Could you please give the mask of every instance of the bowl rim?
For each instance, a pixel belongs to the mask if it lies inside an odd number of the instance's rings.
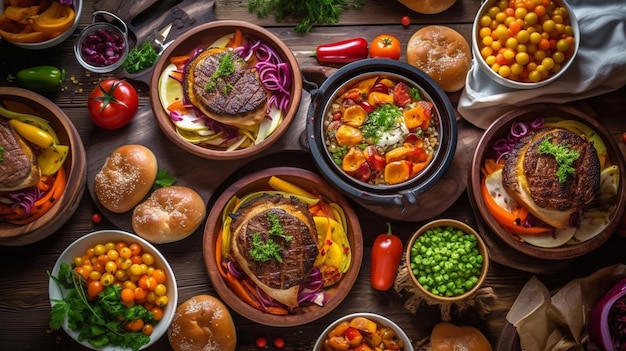
[[[63,127],[67,134],[68,144],[70,144],[70,151],[64,165],[66,171],[67,183],[74,186],[67,186],[61,197],[51,210],[40,218],[31,223],[20,226],[15,226],[14,233],[0,236],[0,245],[7,246],[20,246],[30,244],[43,239],[55,233],[76,211],[85,188],[87,175],[86,166],[86,152],[81,138],[76,128],[71,120],[62,109],[46,97],[33,91],[17,87],[0,87],[0,96],[7,98],[14,98],[23,103],[27,100],[35,105],[34,109],[48,110],[51,115],[56,116],[56,122]],[[17,228],[25,228],[26,232],[18,231]],[[48,116],[40,116],[43,118],[50,121]],[[57,222],[59,218],[63,219]],[[62,210],[63,214],[59,215]]]
[[[322,351],[322,344],[326,336],[331,330],[344,321],[348,321],[357,317],[363,317],[374,320],[378,324],[394,329],[397,336],[405,342],[403,350],[406,351],[414,351],[414,348],[411,339],[403,328],[388,317],[376,313],[366,312],[354,312],[340,317],[335,320],[324,329],[320,334],[313,348],[313,351]],[[399,330],[402,334],[397,335]]]
[[[16,46],[21,48],[33,50],[37,50],[46,49],[57,45],[61,43],[70,37],[78,27],[81,17],[83,5],[84,0],[73,0],[74,7],[75,11],[75,19],[73,23],[71,28],[67,30],[58,36],[41,42],[33,43],[18,43],[6,40],[10,43]],[[3,10],[3,6],[4,5],[0,4],[0,10],[4,11]]]
[[[160,56],[153,68],[150,79],[150,104],[155,118],[162,132],[177,146],[197,156],[208,159],[227,160],[233,160],[251,157],[265,150],[271,146],[285,134],[291,125],[297,114],[302,100],[303,80],[300,66],[291,49],[276,35],[266,28],[249,22],[238,20],[216,20],[199,25],[184,33],[168,46]],[[292,73],[292,82],[291,97],[288,109],[284,116],[283,120],[272,134],[259,144],[243,149],[228,151],[203,147],[192,144],[182,139],[176,132],[170,119],[164,111],[160,101],[158,87],[159,79],[168,59],[178,48],[186,40],[203,32],[220,29],[233,31],[238,28],[242,30],[244,36],[248,32],[256,32],[255,34],[273,42],[272,47],[278,52],[283,52],[282,58],[290,65]]]
[[[431,77],[415,67],[404,62],[387,59],[371,58],[350,63],[340,68],[324,81],[320,88],[311,92],[311,104],[307,115],[306,128],[308,147],[321,174],[333,184],[337,185],[339,189],[350,197],[359,201],[390,204],[396,206],[408,206],[417,204],[419,195],[432,187],[437,181],[443,177],[453,160],[456,149],[458,131],[455,111],[447,95]],[[373,75],[374,74],[386,74],[395,76],[416,86],[427,95],[436,108],[440,124],[440,147],[430,165],[418,176],[401,184],[380,187],[372,186],[348,177],[334,165],[327,155],[327,151],[317,147],[323,138],[321,128],[325,108],[340,88],[345,87],[348,81],[352,81],[356,78]],[[444,130],[443,125],[450,125],[449,130]]]
[[[535,83],[529,83],[517,81],[507,78],[502,77],[490,68],[482,57],[480,51],[479,44],[480,40],[479,35],[480,18],[486,11],[489,7],[493,6],[499,0],[485,0],[481,5],[472,24],[472,41],[471,46],[475,64],[479,66],[480,70],[493,81],[505,87],[516,89],[533,89],[545,86],[559,79],[569,68],[576,59],[580,45],[580,30],[578,20],[571,6],[564,0],[554,0],[555,2],[560,3],[567,9],[575,39],[574,47],[574,51],[571,58],[563,65],[560,71],[545,79]]]
[[[478,211],[479,220],[486,222],[488,230],[515,250],[534,258],[550,260],[564,260],[576,258],[594,250],[606,242],[614,233],[626,205],[626,164],[616,143],[609,132],[595,119],[584,112],[573,107],[559,104],[541,103],[513,109],[503,114],[489,126],[477,144],[472,160],[469,173],[468,190],[468,195]],[[511,234],[503,230],[495,221],[485,208],[480,189],[481,175],[480,167],[484,158],[484,151],[494,136],[503,134],[503,128],[508,128],[511,123],[519,119],[526,120],[531,120],[541,116],[575,120],[586,124],[597,132],[602,138],[607,148],[608,158],[617,165],[620,172],[620,180],[615,209],[612,220],[602,233],[591,239],[581,243],[551,248],[544,248],[521,242]]]
[[[405,262],[411,280],[421,293],[433,300],[443,303],[452,303],[461,301],[474,295],[481,288],[487,276],[490,264],[489,251],[488,247],[477,230],[464,222],[454,219],[441,218],[428,222],[412,234],[407,244],[407,249],[405,255]],[[450,226],[463,230],[465,233],[473,235],[477,240],[477,244],[480,252],[483,257],[483,262],[480,275],[475,285],[469,290],[460,295],[453,296],[449,297],[437,295],[427,290],[420,284],[410,268],[411,256],[411,249],[417,238],[425,233],[429,229],[437,227],[445,227]]]
[[[341,285],[332,289],[344,288],[340,297],[335,295],[323,306],[313,305],[304,313],[281,316],[265,313],[251,306],[237,298],[235,304],[230,300],[234,295],[215,268],[215,232],[221,228],[223,208],[230,199],[237,194],[246,193],[257,191],[258,187],[255,183],[261,182],[273,176],[283,177],[301,186],[306,182],[312,181],[315,186],[319,186],[321,195],[338,204],[343,210],[348,220],[348,230],[352,232],[351,250],[353,254],[350,269],[342,278],[340,284],[348,284],[350,288],[354,285],[360,271],[363,253],[363,241],[361,227],[354,210],[341,193],[332,188],[317,174],[304,168],[292,167],[272,167],[248,174],[236,180],[226,187],[224,191],[216,197],[209,212],[203,234],[203,255],[205,259],[205,267],[213,287],[222,300],[233,310],[248,319],[258,323],[275,327],[289,327],[302,325],[318,319],[333,311],[347,296],[350,290]],[[304,319],[307,314],[310,318]]]
[[[151,253],[160,261],[161,268],[165,270],[168,277],[168,281],[171,282],[173,289],[168,289],[168,302],[167,307],[164,311],[164,316],[155,327],[155,331],[150,337],[150,342],[142,346],[140,350],[155,344],[162,336],[166,334],[170,324],[175,314],[178,303],[178,289],[176,280],[173,269],[163,254],[151,243],[135,234],[121,230],[111,229],[92,231],[78,238],[69,244],[58,257],[52,269],[50,274],[57,276],[61,263],[66,263],[71,264],[71,261],[62,261],[62,257],[67,256],[74,250],[84,250],[91,245],[86,244],[95,237],[102,236],[107,236],[104,241],[111,240],[118,241],[123,240],[127,241],[131,239],[139,243],[142,247],[142,251],[147,251]],[[78,333],[69,329],[67,322],[67,318],[65,318],[62,328],[73,340],[80,344],[93,350],[116,351],[127,351],[127,348],[108,346],[103,349],[98,349],[93,347],[86,341],[78,341]],[[55,305],[54,299],[62,299],[63,297],[59,287],[52,278],[48,278],[48,293],[51,307]]]

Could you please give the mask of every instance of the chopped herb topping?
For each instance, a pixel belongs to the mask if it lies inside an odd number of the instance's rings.
[[[571,165],[580,157],[579,152],[571,150],[571,145],[557,145],[553,144],[548,140],[552,137],[546,137],[541,142],[538,148],[539,154],[547,154],[554,157],[558,165],[556,174],[560,183],[564,183],[566,181],[568,174],[574,174],[576,170]]]
[[[398,120],[402,118],[402,113],[396,105],[392,104],[386,104],[381,106],[376,110],[369,114],[365,122],[362,127],[363,136],[366,138],[371,138],[376,143],[378,142],[383,134],[397,127],[398,123]]]
[[[212,75],[209,80],[206,84],[204,89],[208,92],[216,87],[219,81],[223,81],[225,77],[228,77],[233,74],[235,70],[235,66],[232,52],[228,52],[228,53],[220,58],[219,64],[217,69]],[[231,85],[230,83],[223,87],[222,92],[224,94],[228,94],[229,91],[233,89],[232,83]]]
[[[274,259],[280,263],[282,263],[282,258],[280,254],[282,250],[279,244],[271,239],[266,240],[268,241],[263,242],[259,233],[254,233],[252,236],[252,248],[250,251],[252,258],[256,261],[267,262]]]
[[[133,48],[129,53],[126,59],[123,64],[125,70],[129,73],[133,73],[138,72],[144,70],[153,66],[157,59],[158,55],[156,51],[152,46],[150,42],[145,42],[139,46]]]
[[[271,236],[272,235],[278,236],[283,238],[288,242],[292,240],[293,238],[292,236],[288,236],[284,235],[284,232],[282,227],[279,222],[278,218],[274,213],[268,212],[267,217],[270,222],[272,226],[268,232]]]

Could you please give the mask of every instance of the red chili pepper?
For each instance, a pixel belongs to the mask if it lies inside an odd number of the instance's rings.
[[[400,238],[392,234],[391,228],[391,224],[387,222],[388,232],[384,234],[380,234],[375,240],[372,248],[371,267],[371,284],[374,289],[384,291],[389,289],[393,286],[398,266],[403,254],[403,244]]]
[[[368,46],[368,42],[363,38],[353,38],[332,43],[319,45],[316,50],[317,51],[310,56],[316,57],[319,62],[324,63],[347,63],[367,58],[369,53]]]

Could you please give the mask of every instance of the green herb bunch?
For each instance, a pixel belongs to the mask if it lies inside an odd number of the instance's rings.
[[[256,12],[259,18],[265,17],[271,13],[275,13],[277,22],[282,22],[287,16],[295,16],[301,18],[300,22],[295,27],[295,32],[309,32],[312,28],[313,24],[335,24],[339,22],[339,18],[343,11],[349,7],[358,8],[363,4],[364,0],[260,0],[250,0],[248,4],[249,12]]]
[[[134,305],[129,307],[123,304],[120,295],[122,287],[115,285],[107,286],[94,302],[90,303],[87,298],[83,278],[72,270],[67,263],[62,263],[57,276],[49,276],[56,282],[60,288],[67,290],[67,294],[60,300],[51,300],[54,304],[51,310],[51,319],[49,325],[52,330],[59,330],[67,317],[68,328],[78,332],[78,342],[86,341],[96,349],[100,349],[106,346],[118,346],[136,351],[149,342],[151,337],[140,332],[131,332],[122,328],[126,322],[141,318],[147,323],[156,324],[152,313],[141,305]]]
[[[152,46],[150,42],[145,42],[139,46],[135,47],[130,51],[123,64],[124,69],[129,73],[135,73],[149,68],[153,66],[157,59],[158,55],[156,51]]]

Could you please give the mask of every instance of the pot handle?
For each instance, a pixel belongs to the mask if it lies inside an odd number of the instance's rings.
[[[402,207],[402,213],[409,206],[419,206],[419,191],[416,187],[411,189],[403,190],[398,192],[399,196],[394,199],[394,202],[398,205]]]

